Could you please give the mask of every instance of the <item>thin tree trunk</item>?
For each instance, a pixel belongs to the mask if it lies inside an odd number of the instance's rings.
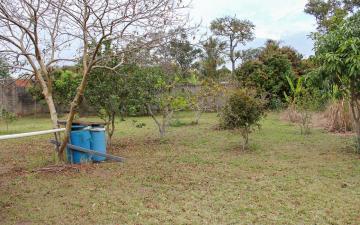
[[[52,128],[55,129],[59,128],[58,121],[58,114],[56,108],[51,91],[52,89],[51,90],[52,87],[47,85],[51,85],[51,83],[50,81],[46,82],[45,81],[41,75],[40,77],[39,73],[36,77],[38,78],[39,82],[42,87],[44,97],[49,109],[50,116],[52,123]],[[60,133],[55,133],[54,136],[57,141],[61,139],[61,137]],[[56,144],[55,149],[58,153],[59,155],[60,150],[58,144],[57,146]],[[62,160],[62,158],[60,157],[58,158]]]
[[[232,66],[232,68],[231,75],[234,76],[235,68],[236,70],[235,65],[235,57],[234,53],[235,49],[233,42],[235,41],[231,38],[230,39],[230,59]]]
[[[195,121],[194,122],[196,125],[199,124],[199,121],[201,117],[202,113],[202,111],[201,110],[197,110],[195,114]]]
[[[70,105],[70,111],[66,123],[66,128],[64,138],[59,150],[59,159],[63,159],[65,150],[70,136],[70,132],[72,127],[72,123],[77,109],[81,102],[88,82],[88,78],[90,74],[91,69],[93,65],[93,60],[95,60],[96,53],[100,47],[101,43],[102,42],[98,43],[97,47],[92,58],[89,61],[89,56],[88,52],[89,46],[88,37],[87,24],[87,20],[85,20],[83,26],[83,43],[82,64],[83,68],[82,69],[82,80],[77,90],[77,92],[73,100]],[[84,17],[88,17],[88,9],[85,3],[84,10]]]
[[[162,125],[158,120],[152,111],[150,104],[146,104],[147,110],[149,114],[153,119],[155,123],[158,127],[160,135],[160,138],[163,138],[165,135],[165,130],[164,130]]]
[[[243,150],[246,150],[248,146],[249,140],[249,135],[247,130],[246,130],[244,135],[244,139]]]
[[[351,99],[351,106],[352,114],[354,122],[354,127],[356,132],[357,138],[356,136],[357,142],[357,148],[360,153],[360,104],[359,100],[360,101],[357,97],[358,96],[352,96]]]
[[[47,103],[49,109],[50,115],[52,121],[52,125],[54,129],[58,128],[58,116],[57,112],[53,99],[52,95],[48,94],[47,95],[46,97],[45,95],[45,99]]]
[[[232,70],[231,75],[234,76],[236,68],[235,61],[232,57],[231,61],[232,65]]]
[[[244,140],[242,141],[244,141],[243,144],[243,150],[246,150],[248,148],[249,140],[250,129],[249,127],[245,127],[247,128],[243,128],[245,129],[241,131],[241,134]]]
[[[64,160],[64,155],[63,155],[68,142],[69,141],[70,133],[72,126],[73,121],[77,110],[82,100],[83,96],[87,83],[89,74],[86,70],[83,74],[83,78],[81,83],[75,96],[71,104],[69,105],[71,105],[67,120],[66,121],[66,128],[62,144],[60,147],[59,152],[58,154],[60,159]]]
[[[111,150],[112,144],[112,137],[114,133],[115,129],[115,112],[112,112],[110,116],[109,121],[110,124],[108,126],[108,146]]]

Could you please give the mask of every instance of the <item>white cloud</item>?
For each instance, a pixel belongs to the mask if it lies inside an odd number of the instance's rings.
[[[304,8],[308,0],[193,0],[193,8],[191,11],[191,17],[197,21],[201,20],[204,27],[209,26],[210,22],[215,18],[227,15],[236,15],[238,18],[251,20],[256,26],[256,34],[257,38],[266,39],[270,38],[279,40],[301,33],[309,33],[315,30],[315,21],[313,17],[304,13]]]

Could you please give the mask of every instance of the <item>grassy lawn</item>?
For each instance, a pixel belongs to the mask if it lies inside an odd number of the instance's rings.
[[[252,151],[241,151],[242,141],[239,134],[215,129],[218,119],[215,114],[205,114],[199,126],[172,127],[165,140],[158,140],[158,133],[150,118],[136,118],[137,121],[147,123],[143,129],[135,127],[132,117],[118,124],[111,153],[127,158],[126,164],[106,163],[94,165],[86,165],[57,172],[45,172],[38,169],[54,164],[53,148],[48,142],[49,136],[4,141],[0,141],[0,224],[7,224],[360,224],[360,157],[351,151],[352,137],[333,135],[321,130],[314,130],[310,136],[301,136],[299,128],[281,121],[276,113],[269,115],[263,123],[262,130],[251,135]],[[26,118],[14,123],[8,133],[46,129],[50,127],[48,119],[34,119]],[[179,115],[181,121],[191,121],[191,114],[186,113]]]

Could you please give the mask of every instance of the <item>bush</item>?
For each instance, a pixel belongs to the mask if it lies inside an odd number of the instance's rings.
[[[300,117],[299,125],[301,129],[301,134],[305,135],[310,134],[311,130],[312,121],[313,113],[318,107],[318,102],[311,92],[307,89],[303,89],[301,93],[298,97],[296,104],[296,110],[298,113]]]
[[[255,93],[251,91],[246,89],[242,89],[232,94],[229,98],[221,114],[221,119],[220,124],[221,128],[232,130],[239,130],[241,134],[244,139],[244,143],[243,148],[247,148],[249,140],[249,134],[256,128],[260,128],[259,122],[265,115],[265,103],[262,99],[255,97]]]
[[[3,121],[6,125],[6,130],[8,131],[9,124],[15,121],[17,118],[15,114],[4,109],[2,109],[0,117],[1,121]]]

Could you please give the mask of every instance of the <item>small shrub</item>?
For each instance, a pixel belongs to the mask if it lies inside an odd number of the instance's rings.
[[[6,129],[8,132],[9,124],[10,124],[16,120],[17,118],[15,114],[4,109],[1,112],[1,119],[0,117],[1,121],[3,121],[6,125]]]
[[[313,112],[318,109],[318,102],[316,98],[310,90],[304,88],[301,93],[298,97],[296,104],[296,109],[299,114],[300,122],[299,120],[299,125],[301,129],[301,134],[305,135],[310,134],[312,122]]]
[[[285,105],[284,104],[281,98],[275,97],[273,99],[272,97],[269,101],[268,105],[269,109],[277,111],[279,111],[284,108]]]
[[[132,120],[133,124],[136,128],[142,128],[146,126],[146,123],[137,121],[138,120]]]
[[[255,93],[251,91],[246,89],[242,89],[232,94],[228,100],[221,114],[220,124],[221,128],[225,129],[234,130],[239,130],[244,140],[243,149],[247,148],[249,140],[249,134],[255,129],[260,127],[259,121],[265,116],[265,102],[261,99],[255,97]]]
[[[171,121],[170,121],[169,125],[172,127],[180,127],[189,125],[189,124],[185,122],[178,119],[176,119]]]

